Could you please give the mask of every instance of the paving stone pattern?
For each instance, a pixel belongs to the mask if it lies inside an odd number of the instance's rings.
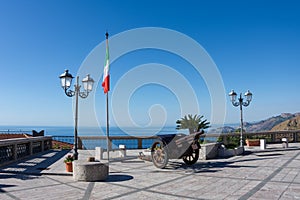
[[[76,182],[73,180],[72,173],[65,172],[63,160],[68,152],[52,150],[4,167],[0,168],[0,200],[23,199],[56,199],[60,200],[65,199],[168,199],[265,199],[300,199],[300,144],[296,143],[291,143],[287,149],[282,149],[282,145],[268,145],[267,150],[251,149],[245,155],[233,157],[225,159],[216,159],[203,161],[199,160],[194,166],[187,166],[180,160],[170,160],[167,169],[158,169],[150,162],[139,160],[137,157],[139,150],[128,150],[126,159],[114,159],[110,161],[109,166],[110,172],[108,180],[101,182]],[[85,159],[90,156],[94,156],[94,151],[79,151],[79,159]]]

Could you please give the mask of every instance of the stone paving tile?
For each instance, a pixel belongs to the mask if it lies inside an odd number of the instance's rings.
[[[290,170],[291,169],[285,168],[283,169],[275,176],[271,179],[271,181],[275,181],[282,182],[285,177],[286,177]]]
[[[73,189],[75,188],[65,185],[59,185],[59,190],[57,186],[56,187],[50,186],[46,187],[29,189],[20,191],[12,192],[10,193],[12,194],[20,199],[29,199],[33,200],[50,199],[55,199],[59,200],[64,199],[79,199],[79,197],[83,197],[83,196],[85,192],[84,190]]]
[[[140,192],[129,195],[125,196],[127,197],[119,198],[122,199],[127,200],[136,199],[138,195],[138,199],[143,200],[149,200],[147,199],[156,200],[160,200],[162,199],[167,200],[171,200],[182,199],[185,197],[181,196],[177,197],[171,194],[159,193],[155,193],[144,191],[140,191]]]
[[[229,180],[225,187],[227,189],[223,191],[227,194],[224,194],[224,196],[230,196],[240,190],[242,189],[240,188],[244,187],[242,186],[248,182],[244,180],[234,180],[230,181],[229,183]]]
[[[298,169],[290,169],[290,170],[282,180],[284,182],[293,182],[296,177],[298,173]]]
[[[4,178],[5,180],[4,185],[9,186],[11,187],[5,187],[5,191],[9,191],[22,190],[32,187],[43,187],[49,184],[56,184],[56,182],[54,181],[49,181],[45,180],[45,177],[36,176],[17,174],[0,174],[0,178],[3,180]],[[0,182],[3,183],[2,181]]]
[[[208,197],[210,198],[223,199],[230,196],[234,194],[238,190],[239,192],[242,186],[241,184],[238,184],[236,180],[232,181],[228,179],[227,180],[221,179],[216,183],[216,184],[208,186],[205,191],[201,190],[200,190],[203,195]]]
[[[248,173],[248,172],[246,173],[245,178],[251,180],[262,180],[266,178],[276,170],[276,168],[272,167],[258,167],[254,170],[252,170],[252,171]]]
[[[262,188],[251,197],[250,200],[253,196],[253,198],[266,199],[279,199],[282,195],[286,189],[287,189],[289,184],[285,183],[279,183],[269,182]]]
[[[3,200],[14,200],[15,199],[14,196],[8,196],[11,194],[5,193],[2,191],[0,193],[0,199]]]
[[[239,199],[240,195],[231,195],[229,196],[224,198],[224,200],[235,200]]]
[[[296,168],[300,166],[300,159],[298,158],[296,159],[294,159],[293,162],[292,162],[288,165],[286,166],[289,168]]]
[[[298,173],[293,181],[293,183],[297,183],[300,184],[300,172],[298,172]]]
[[[300,184],[291,184],[283,194],[281,197],[281,199],[300,199]]]
[[[140,191],[140,189],[139,188],[135,188],[129,187],[122,185],[111,184],[105,183],[96,183],[90,196],[91,199],[98,199],[96,198],[100,197],[100,199],[104,199],[121,198],[122,196],[126,196],[129,194],[137,192],[135,191]]]
[[[260,182],[261,181],[254,181],[244,180],[240,182],[240,185],[241,187],[233,192],[233,193],[226,197],[227,198],[231,196],[239,196],[239,197],[244,195],[252,189],[256,187]]]

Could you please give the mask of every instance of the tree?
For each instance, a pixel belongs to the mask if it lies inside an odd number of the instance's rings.
[[[211,123],[206,120],[208,119],[206,119],[202,121],[203,116],[202,116],[195,114],[194,116],[191,114],[187,114],[189,115],[186,115],[182,118],[176,121],[177,126],[176,128],[177,130],[182,129],[189,129],[189,133],[191,134],[195,132],[199,132],[202,129],[206,129],[210,127],[209,124]]]

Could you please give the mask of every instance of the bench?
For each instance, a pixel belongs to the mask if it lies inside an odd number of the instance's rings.
[[[114,157],[115,158],[126,158],[127,154],[126,156],[126,145],[120,144],[119,147],[119,149],[115,149],[110,151],[110,158]],[[98,161],[100,161],[104,159],[107,159],[107,150],[102,148],[103,147],[95,147],[95,159]],[[105,158],[104,153],[106,153],[106,157]],[[116,154],[117,153],[119,154]]]

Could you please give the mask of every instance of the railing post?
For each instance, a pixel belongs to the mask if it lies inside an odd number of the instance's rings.
[[[49,148],[52,149],[52,137],[49,141],[49,146],[50,144]]]
[[[15,162],[18,158],[17,153],[18,153],[17,150],[18,152],[17,147],[17,143],[14,143],[13,146],[13,158]]]
[[[112,150],[112,140],[113,139],[109,138],[108,151]]]
[[[138,138],[138,149],[142,149],[142,138]]]
[[[42,139],[41,142],[41,151],[44,152],[45,150],[44,145],[44,141],[46,140]]]
[[[29,143],[29,155],[33,155],[33,142],[31,140]]]
[[[275,140],[276,136],[275,138],[276,133],[271,133],[271,142],[274,143],[275,143]]]
[[[297,142],[297,133],[295,131],[293,134],[293,142]]]
[[[81,137],[78,137],[78,149],[83,149],[83,146]]]

